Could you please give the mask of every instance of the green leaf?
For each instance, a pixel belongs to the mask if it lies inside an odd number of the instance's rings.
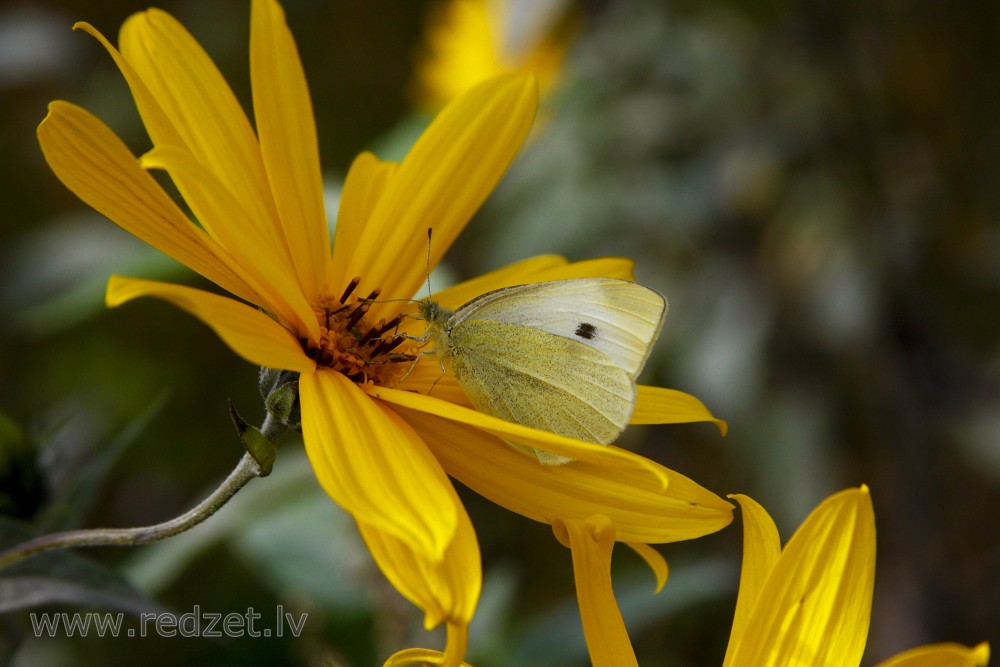
[[[107,443],[93,444],[88,443],[88,452],[85,465],[80,466],[61,484],[60,488],[52,490],[52,499],[37,522],[39,529],[46,533],[76,528],[89,512],[95,499],[112,468],[127,449],[142,437],[151,422],[165,406],[169,391],[164,391],[148,401],[147,407],[125,424]]]

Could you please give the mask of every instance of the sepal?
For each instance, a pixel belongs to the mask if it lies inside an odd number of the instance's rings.
[[[231,400],[229,404],[230,415],[241,441],[259,466],[259,477],[267,477],[271,472],[276,455],[276,449],[274,443],[259,429],[247,423],[238,413]]]

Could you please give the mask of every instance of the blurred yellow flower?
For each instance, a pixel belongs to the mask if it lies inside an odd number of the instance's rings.
[[[731,521],[732,505],[698,485],[642,457],[620,449],[585,443],[509,423],[474,411],[451,375],[442,376],[437,360],[420,357],[405,333],[418,333],[408,298],[420,291],[426,278],[427,228],[434,227],[429,265],[435,265],[503,174],[528,133],[537,104],[537,86],[531,77],[503,74],[472,88],[444,109],[398,165],[365,152],[353,162],[343,188],[332,249],[325,214],[313,111],[296,46],[276,0],[253,0],[251,16],[251,76],[256,133],[216,66],[193,38],[170,14],[153,9],[131,16],[121,28],[118,50],[88,23],[76,25],[100,41],[125,76],[152,142],[152,150],[137,158],[107,126],[83,108],[56,100],[37,131],[43,152],[55,174],[84,201],[123,228],[227,290],[237,299],[179,285],[115,276],[108,283],[106,301],[112,307],[141,296],[156,296],[183,308],[210,326],[236,353],[255,364],[298,373],[303,443],[324,491],[354,517],[373,556],[393,586],[424,611],[427,628],[445,622],[449,635],[442,664],[457,665],[465,654],[467,628],[480,594],[481,568],[476,535],[448,474],[498,503],[537,521],[571,524],[598,516],[615,527],[615,539],[636,544],[663,578],[666,565],[644,544],[689,539],[720,529]],[[439,292],[434,299],[452,308],[490,289],[528,282],[587,276],[632,277],[632,263],[618,258],[571,263],[557,256],[532,258]],[[640,386],[633,423],[717,421],[694,396],[666,389]],[[505,438],[574,459],[565,466],[545,466],[502,443]],[[149,171],[166,171],[196,220],[195,224]]]
[[[423,47],[418,56],[415,97],[421,106],[436,109],[473,86],[498,73],[517,72],[536,76],[543,94],[557,82],[565,57],[571,30],[568,26],[566,3],[555,0],[517,3],[511,0],[447,0],[432,6]]]
[[[858,667],[868,636],[874,581],[876,547],[874,513],[868,488],[864,486],[835,494],[819,505],[807,518],[782,550],[775,523],[761,506],[746,495],[734,495],[744,513],[744,552],[739,593],[724,667],[802,666],[807,667]],[[954,644],[929,645],[908,651],[878,665],[878,667],[980,667],[988,664],[989,648],[985,643],[972,648]]]

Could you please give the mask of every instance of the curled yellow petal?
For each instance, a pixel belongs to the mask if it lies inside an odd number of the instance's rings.
[[[990,651],[989,644],[984,642],[974,647],[949,642],[926,645],[908,650],[885,661],[878,663],[877,667],[984,667],[989,663]]]
[[[659,424],[700,422],[705,421],[714,423],[720,432],[724,437],[729,429],[726,422],[715,417],[700,400],[689,394],[676,390],[658,387],[637,385],[636,406],[629,424]]]
[[[293,262],[281,233],[257,138],[244,112],[232,91],[205,51],[183,26],[169,14],[156,8],[131,15],[124,23],[119,33],[119,47],[123,56],[142,80],[192,154],[217,176],[242,203],[254,213],[254,218],[270,223],[261,232],[268,235],[269,245],[281,258],[281,266],[291,267]]]
[[[175,146],[181,148],[186,148],[185,142],[140,76],[108,39],[87,22],[78,22],[73,26],[73,30],[81,30],[98,40],[115,62],[126,81],[143,122],[154,144]]]
[[[669,567],[664,557],[655,549],[647,544],[631,542],[627,545],[643,559],[653,572],[656,579],[656,586],[654,592],[659,593],[666,583],[669,575]]]
[[[646,459],[619,448],[580,441],[503,420],[478,411],[425,395],[377,386],[366,386],[365,390],[373,396],[396,406],[428,411],[464,425],[471,426],[501,438],[515,441],[580,462],[603,464],[617,459],[623,468],[627,467],[633,470],[630,476],[643,476],[647,478],[644,483],[652,488],[656,484],[660,490],[666,488],[666,476],[656,464]]]
[[[732,506],[687,478],[639,456],[610,447],[598,447],[591,461],[576,460],[561,466],[541,465],[535,457],[522,454],[480,429],[395,403],[395,410],[417,429],[448,473],[481,495],[508,509],[540,522],[551,523],[556,520],[584,519],[595,514],[606,514],[614,522],[619,539],[626,542],[660,543],[692,539],[721,529],[732,520]],[[543,444],[540,439],[531,445]]]
[[[735,647],[740,644],[747,622],[763,588],[780,556],[781,550],[780,538],[774,522],[761,505],[748,496],[737,494],[729,496],[740,504],[743,516],[743,554],[738,597],[724,667],[730,666]]]
[[[760,591],[757,601],[736,645],[727,654],[727,665],[762,667],[794,664],[827,664],[856,665],[860,663],[869,628],[874,579],[875,549],[874,515],[868,488],[862,487],[840,492],[825,500],[807,518],[789,541]]]
[[[232,267],[254,291],[205,275],[227,290],[264,307],[313,339],[320,333],[294,272],[303,262],[292,262],[265,178],[254,175],[254,163],[261,163],[259,147],[240,106],[212,62],[183,27],[167,13],[155,9],[133,15],[121,29],[122,52],[114,48],[106,38],[89,24],[79,23],[74,26],[95,37],[111,55],[127,82],[155,147],[151,155],[188,155],[186,162],[198,168],[176,172],[177,159],[171,172],[181,193],[203,225],[236,258]],[[205,192],[209,189],[214,193],[225,190],[240,206],[223,209],[229,214],[205,213]],[[132,219],[111,218],[156,247],[161,248],[133,228]],[[111,178],[111,186],[123,195],[132,190]],[[193,171],[210,173],[212,179],[183,177]],[[246,250],[250,246],[265,256],[265,260],[255,260]],[[325,219],[321,213],[315,225],[326,233]],[[99,210],[98,206],[67,182],[78,195]],[[242,253],[232,239],[244,239]],[[147,154],[147,166],[167,166],[155,164]],[[99,176],[108,173],[98,169],[93,175]],[[326,249],[320,253],[325,262]]]
[[[442,667],[473,667],[460,659],[456,662],[454,657],[450,656],[447,649],[445,653],[429,649],[413,648],[400,651],[394,654],[384,663],[382,667],[424,667],[431,665]],[[448,641],[449,647],[462,641],[464,647],[466,628],[448,626]],[[464,635],[459,637],[460,631]]]
[[[596,515],[586,520],[559,521],[553,524],[553,530],[562,543],[567,543],[571,550],[577,595],[586,641],[592,664],[596,667],[627,667],[637,663],[612,587],[610,567],[612,551],[616,537],[614,526],[608,516]]]
[[[457,522],[454,537],[440,558],[429,557],[406,542],[371,525],[359,522],[360,532],[379,567],[397,590],[425,612],[425,628],[429,630],[444,621],[450,626],[465,628],[472,619],[480,593],[482,580],[479,546],[472,524],[453,489],[451,502],[457,509]],[[464,643],[457,658],[464,656]],[[454,652],[454,647],[445,652]]]
[[[460,510],[449,480],[418,434],[392,411],[370,398],[342,374],[321,369],[314,373],[300,375],[299,383],[303,436],[307,453],[320,484],[328,494],[358,520],[394,537],[431,560],[440,560],[454,538]]]
[[[258,365],[310,374],[315,369],[315,363],[305,355],[300,344],[292,334],[273,319],[260,311],[230,298],[175,284],[116,276],[111,276],[106,291],[106,305],[115,307],[138,297],[151,296],[168,301],[195,316],[213,329],[232,350],[248,361]]]
[[[43,153],[54,173],[78,197],[117,225],[234,294],[248,301],[262,305],[266,303],[260,294],[250,286],[237,265],[217,243],[190,221],[150,174],[141,168],[138,160],[110,128],[80,106],[56,100],[50,104],[48,114],[39,126],[37,133]]]

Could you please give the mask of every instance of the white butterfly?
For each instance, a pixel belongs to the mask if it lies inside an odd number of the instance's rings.
[[[488,292],[452,311],[429,300],[419,302],[419,313],[427,323],[425,336],[435,344],[435,349],[450,365],[456,379],[477,410],[512,422],[603,445],[612,442],[627,426],[635,405],[637,378],[662,327],[667,308],[666,299],[656,291],[626,280],[607,278],[579,278],[508,287]],[[565,458],[512,443],[517,448],[534,452],[543,463],[564,463]]]

